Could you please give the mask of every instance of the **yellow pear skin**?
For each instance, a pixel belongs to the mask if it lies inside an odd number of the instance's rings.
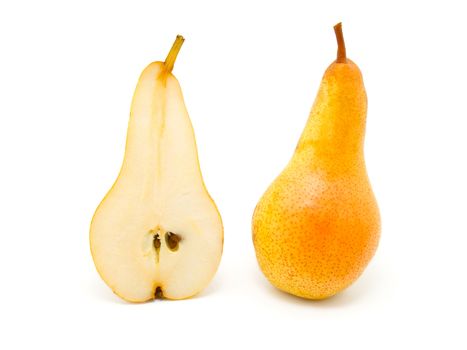
[[[380,214],[367,174],[363,152],[367,107],[367,98],[360,70],[354,62],[347,58],[340,22],[335,28],[338,44],[337,59],[326,70],[308,120],[292,158],[286,167],[270,186],[260,200],[254,212],[252,223],[253,241],[259,266],[266,277],[278,289],[297,296],[310,299],[322,299],[332,296],[346,288],[360,276],[376,251],[380,235]]]
[[[125,300],[132,302],[144,302],[155,298],[182,299],[193,296],[205,288],[215,274],[221,258],[223,245],[223,228],[220,215],[204,184],[200,170],[194,133],[184,102],[180,86],[172,71],[176,58],[184,39],[178,36],[165,62],[154,62],[146,67],[139,79],[132,102],[124,161],[118,178],[95,212],[90,229],[90,243],[93,259],[99,274],[112,291]]]

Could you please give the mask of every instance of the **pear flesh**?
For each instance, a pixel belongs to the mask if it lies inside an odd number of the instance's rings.
[[[141,74],[133,99],[131,110],[124,161],[118,179],[97,209],[91,224],[90,236],[91,250],[96,267],[102,278],[116,294],[127,301],[142,302],[162,296],[169,299],[181,299],[193,296],[205,288],[215,274],[221,258],[223,245],[223,228],[221,218],[215,204],[206,190],[200,170],[194,133],[184,102],[179,83],[171,72],[176,55],[184,39],[178,37],[166,62],[153,62]]]

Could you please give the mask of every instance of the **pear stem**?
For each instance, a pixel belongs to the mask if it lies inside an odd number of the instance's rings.
[[[172,71],[177,57],[183,43],[185,39],[181,35],[177,35],[177,36],[169,53],[168,54],[166,59],[164,63],[167,71],[170,72]]]
[[[346,63],[347,60],[346,55],[346,50],[345,45],[342,28],[342,23],[340,22],[334,26],[334,29],[338,46],[336,63]]]

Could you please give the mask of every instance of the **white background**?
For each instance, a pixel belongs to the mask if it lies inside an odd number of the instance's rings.
[[[42,1],[2,1],[0,7],[0,126],[1,177],[0,264],[1,269],[0,312],[0,348],[121,349],[254,349],[323,349],[466,348],[467,278],[466,268],[467,128],[467,29],[462,2],[442,1],[433,2],[285,1],[130,1],[126,3],[89,1]],[[134,305],[119,300],[99,278],[90,255],[88,240],[89,223],[96,207],[115,179],[122,161],[130,103],[139,74],[149,62],[164,59],[177,33],[187,38],[173,71],[181,84],[195,130],[204,179],[223,216],[225,230],[224,255],[216,277],[203,293],[189,301],[163,301]],[[251,214],[260,196],[289,160],[304,126],[325,68],[335,59],[336,45],[332,26],[342,20],[348,56],[361,66],[369,98],[366,146],[367,168],[382,211],[383,229],[379,250],[362,277],[344,293],[323,302],[305,301],[277,291],[265,280],[256,264],[250,229]]]

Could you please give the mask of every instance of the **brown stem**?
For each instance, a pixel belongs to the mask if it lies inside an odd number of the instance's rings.
[[[334,26],[334,29],[338,46],[336,63],[346,63],[346,51],[344,39],[342,29],[342,23],[340,22]]]
[[[167,72],[171,72],[174,66],[175,61],[183,43],[185,39],[180,35],[177,35],[177,36],[169,53],[165,61],[165,65]]]

